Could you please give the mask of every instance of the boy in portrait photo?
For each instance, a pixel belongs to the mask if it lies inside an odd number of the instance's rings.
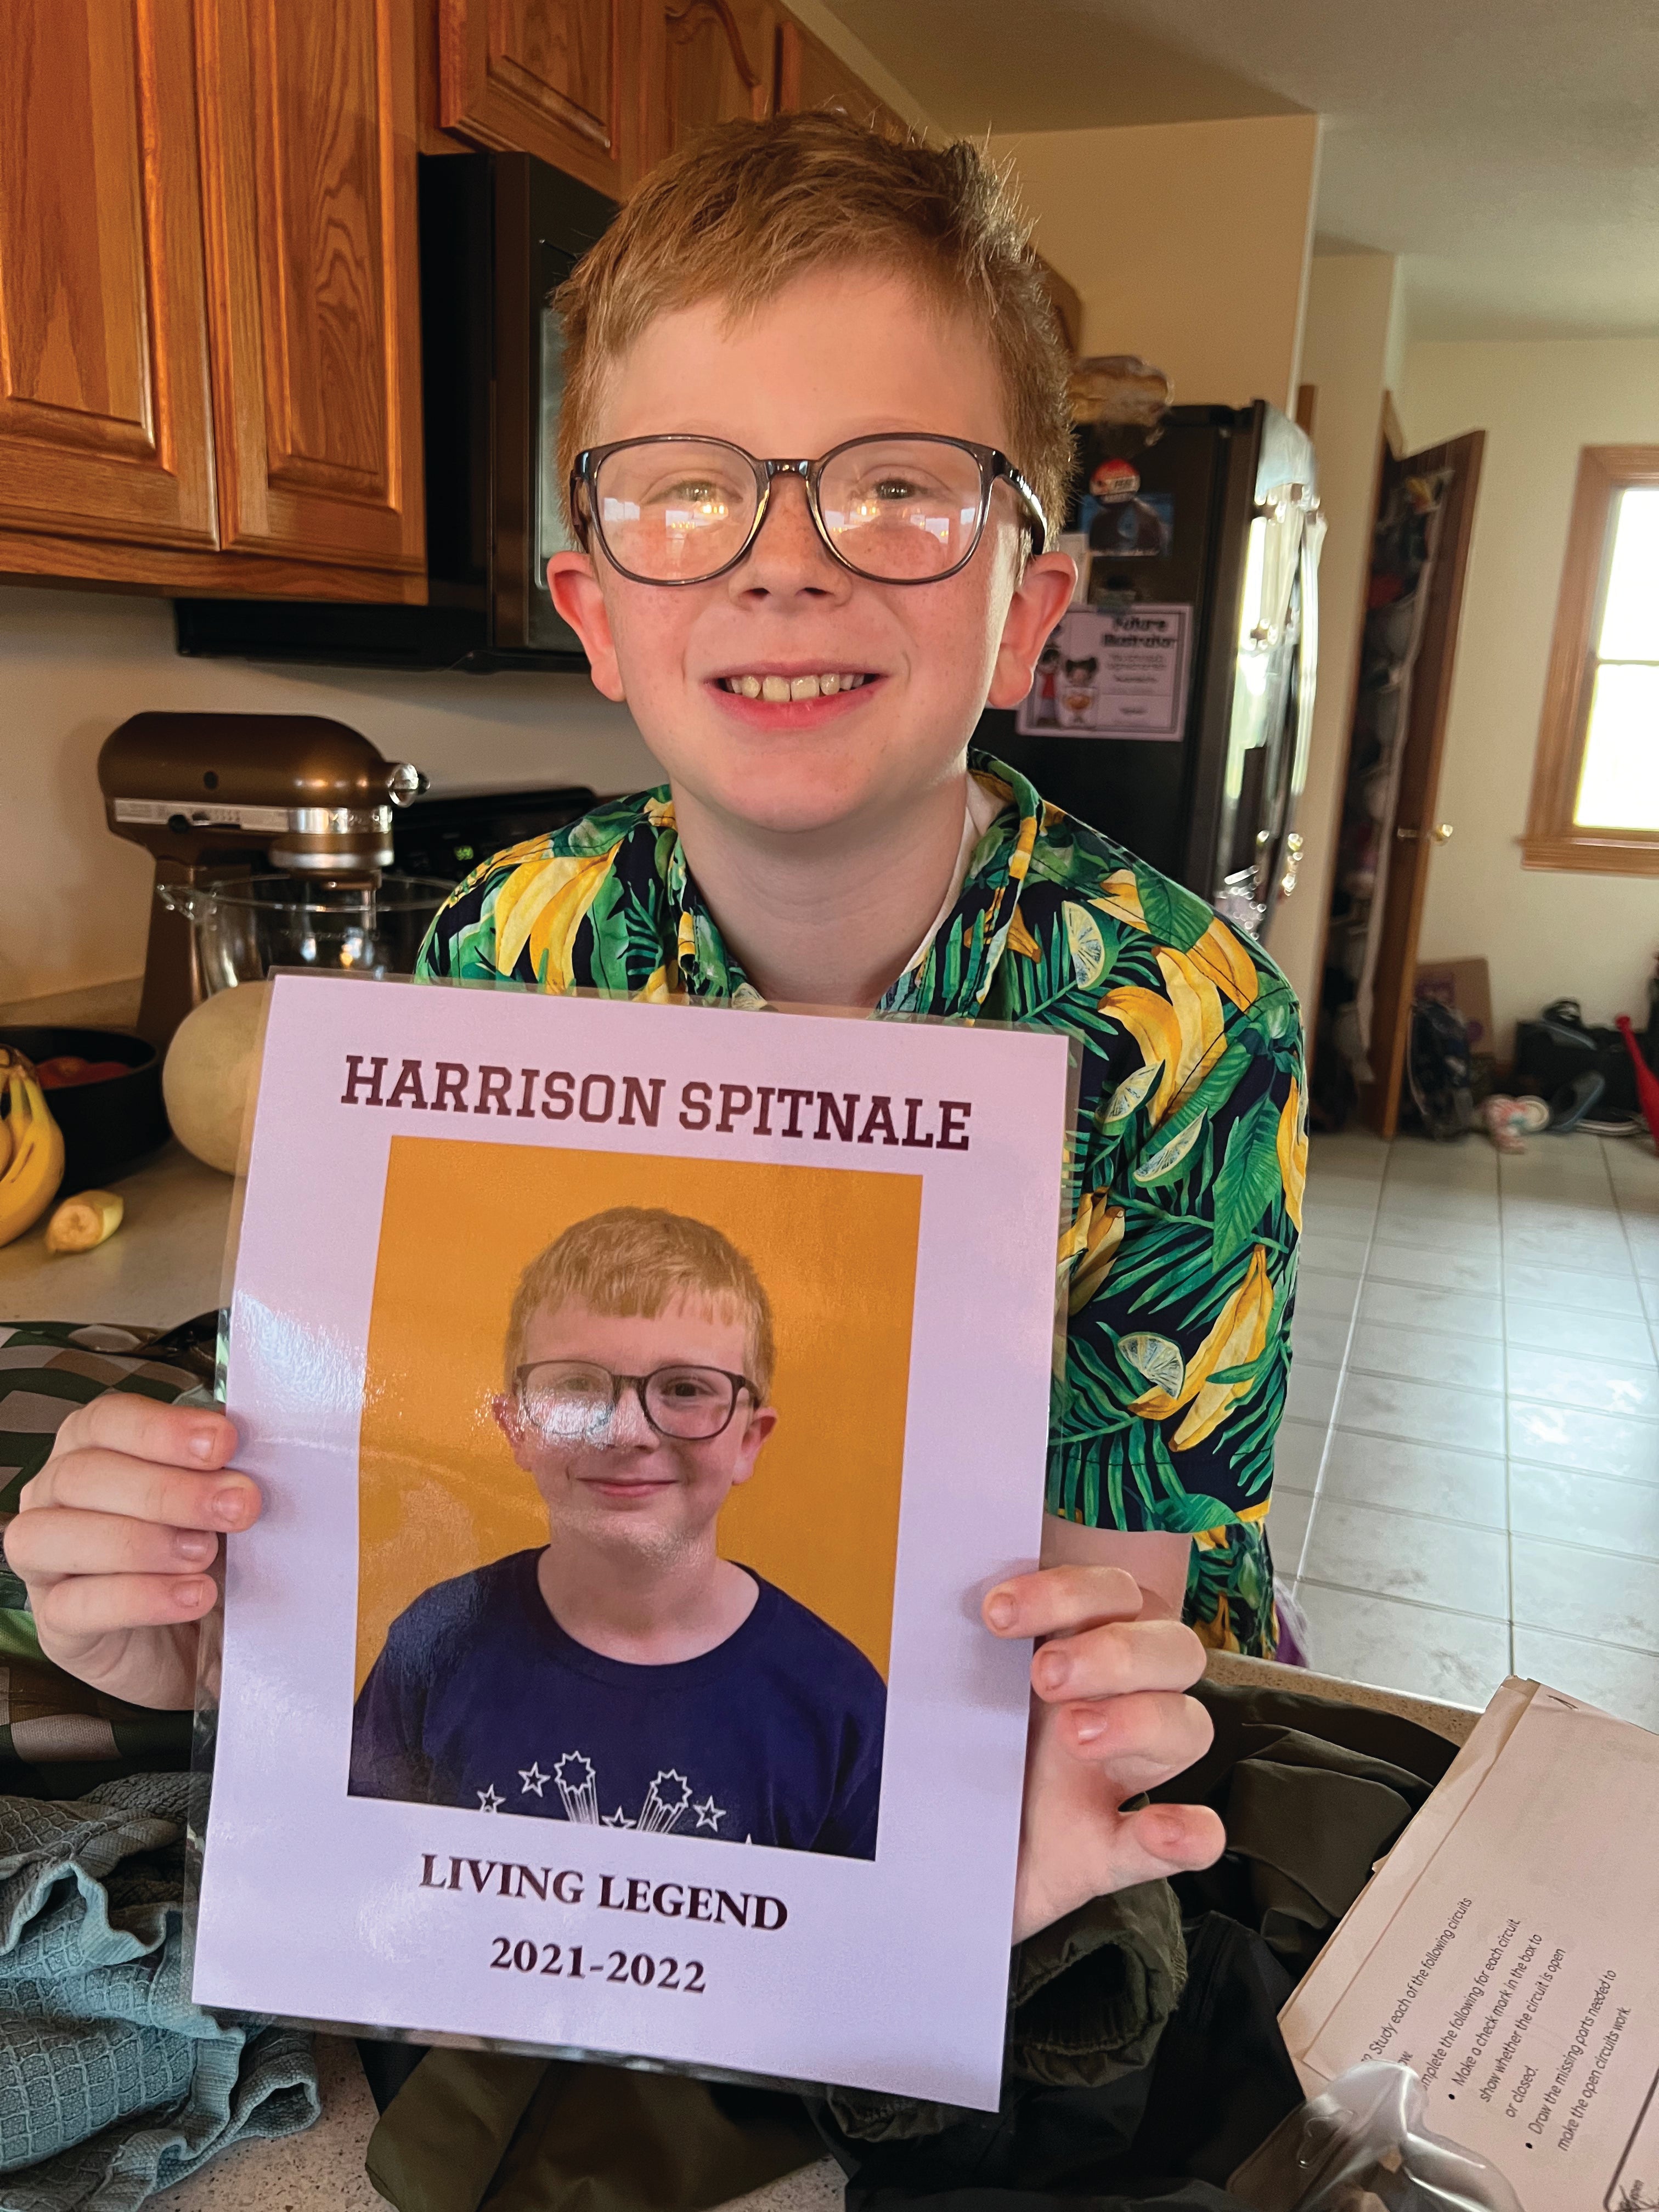
[[[775,1361],[773,1317],[766,1292],[746,1257],[712,1225],[664,1210],[619,1206],[574,1224],[527,1265],[512,1304],[495,1418],[519,1467],[532,1479],[547,1511],[550,1540],[429,1588],[394,1620],[355,1707],[350,1793],[874,1858],[886,1698],[882,1676],[854,1645],[802,1604],[716,1552],[717,1517],[733,1487],[749,1480],[778,1418],[769,1401]]]

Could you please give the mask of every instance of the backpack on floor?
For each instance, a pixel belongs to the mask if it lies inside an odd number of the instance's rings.
[[[1430,999],[1419,999],[1413,1006],[1407,1041],[1407,1074],[1410,1092],[1425,1134],[1435,1140],[1447,1140],[1466,1134],[1474,1127],[1474,1113],[1470,1079],[1470,1053],[1467,1024],[1451,1008]]]
[[[1638,1111],[1633,1070],[1620,1032],[1614,1028],[1586,1024],[1577,1000],[1566,999],[1552,1002],[1536,1019],[1517,1022],[1512,1088],[1516,1095],[1532,1093],[1549,1099],[1583,1073],[1594,1073],[1602,1077],[1604,1087],[1594,1110],[1600,1118],[1628,1118]]]

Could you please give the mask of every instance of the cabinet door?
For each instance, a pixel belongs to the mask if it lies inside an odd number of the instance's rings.
[[[616,199],[623,197],[638,173],[636,76],[640,0],[439,0],[441,120],[444,127],[483,147],[529,153]]]
[[[173,547],[211,547],[215,538],[191,18],[173,0],[8,0],[0,9],[0,529]]]
[[[404,572],[424,567],[413,58],[404,0],[196,0],[222,543],[241,551]]]
[[[861,80],[848,64],[791,17],[783,18],[779,50],[778,107],[784,113],[823,108],[846,114],[887,134],[902,138],[908,136],[909,125]]]
[[[705,128],[729,120],[763,118],[774,112],[780,12],[770,0],[643,0],[647,10],[645,66],[641,75],[647,109],[641,128],[649,161],[658,159]]]

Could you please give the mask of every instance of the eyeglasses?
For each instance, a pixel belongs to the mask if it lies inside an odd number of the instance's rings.
[[[734,568],[750,553],[764,520],[775,477],[799,477],[818,536],[835,561],[864,580],[917,585],[945,579],[966,565],[981,538],[995,483],[1006,479],[1020,504],[1035,551],[1048,543],[1048,520],[1032,488],[1004,453],[995,448],[939,434],[864,436],[844,442],[817,459],[759,459],[725,441],[667,434],[638,438],[585,450],[577,456],[570,482],[570,505],[579,541],[586,550],[591,529],[612,566],[633,581],[665,585],[705,583]]]
[[[519,1367],[514,1378],[518,1405],[524,1419],[548,1441],[569,1444],[598,1441],[610,1425],[624,1389],[633,1389],[647,1421],[658,1433],[680,1440],[708,1440],[722,1433],[732,1419],[739,1393],[747,1391],[754,1406],[762,1402],[758,1387],[741,1374],[696,1365],[668,1365],[642,1376],[622,1375],[586,1361],[541,1361]]]

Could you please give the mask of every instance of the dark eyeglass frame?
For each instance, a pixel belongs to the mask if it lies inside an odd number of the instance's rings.
[[[669,589],[712,581],[739,565],[751,552],[766,518],[773,481],[779,476],[794,476],[804,483],[809,512],[818,538],[836,563],[866,581],[913,586],[942,581],[960,572],[972,558],[981,541],[996,482],[1007,481],[1020,503],[1034,553],[1041,553],[1048,543],[1049,523],[1035,490],[1016,465],[998,448],[939,434],[896,431],[846,440],[817,459],[759,459],[732,441],[687,433],[654,434],[585,449],[576,455],[568,488],[573,526],[581,550],[591,552],[590,532],[612,568],[631,581]],[[824,469],[850,449],[860,446],[889,444],[901,441],[951,447],[971,457],[978,465],[981,485],[978,514],[968,548],[951,567],[924,577],[891,577],[860,568],[836,546],[823,514],[818,491]],[[739,550],[719,567],[698,577],[646,577],[625,567],[613,554],[598,514],[596,474],[605,459],[619,451],[672,443],[714,446],[738,457],[753,472],[757,499],[750,526]]]
[[[609,1376],[612,1389],[607,1423],[615,1417],[625,1388],[632,1387],[644,1419],[655,1432],[678,1442],[708,1442],[724,1433],[734,1419],[740,1395],[746,1389],[756,1409],[763,1402],[757,1386],[744,1375],[694,1362],[672,1362],[642,1375],[619,1374],[597,1362],[550,1359],[520,1364],[514,1371],[514,1395],[522,1417],[533,1426],[539,1428],[526,1407],[526,1378],[541,1367],[582,1367]],[[690,1437],[664,1427],[651,1413],[647,1396],[648,1386],[661,1374],[689,1372],[719,1375],[732,1386],[731,1403],[724,1419],[717,1429]]]

